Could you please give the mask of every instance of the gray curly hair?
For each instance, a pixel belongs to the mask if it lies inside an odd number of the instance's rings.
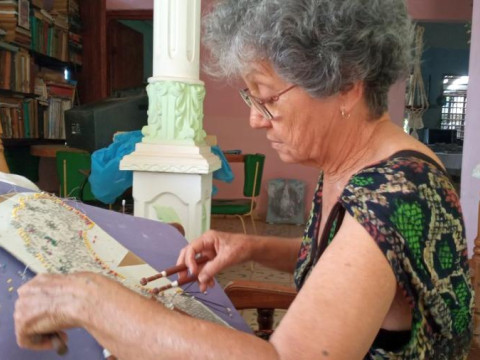
[[[221,77],[236,77],[246,70],[251,62],[266,60],[272,64],[276,72],[285,80],[301,87],[314,97],[326,97],[348,89],[357,81],[364,81],[365,97],[372,116],[378,119],[388,108],[388,90],[393,83],[408,73],[410,64],[413,27],[407,14],[405,0],[219,0],[204,18],[203,42],[210,50],[211,59],[205,69],[209,74]]]

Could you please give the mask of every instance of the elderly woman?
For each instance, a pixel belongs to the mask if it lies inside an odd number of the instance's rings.
[[[51,343],[32,344],[31,335],[83,326],[104,346],[123,359],[193,358],[226,359],[466,359],[472,334],[472,316],[473,300],[466,255],[466,243],[458,197],[441,162],[431,151],[392,123],[387,112],[387,92],[392,84],[406,74],[409,62],[411,27],[403,0],[224,0],[218,2],[206,19],[205,37],[215,68],[221,75],[242,77],[247,87],[239,92],[250,108],[250,126],[265,131],[267,139],[285,163],[300,163],[318,168],[320,175],[309,220],[302,240],[232,234],[209,231],[183,250],[178,260],[196,274],[203,289],[211,284],[216,273],[229,266],[251,260],[294,274],[298,295],[268,343],[249,335],[173,313],[99,275],[39,276],[20,289],[15,315],[19,345],[33,348],[49,348]],[[211,260],[200,267],[195,263],[194,257],[199,252]]]

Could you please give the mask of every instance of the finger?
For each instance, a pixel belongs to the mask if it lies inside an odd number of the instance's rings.
[[[193,246],[189,246],[186,250],[185,257],[185,265],[186,265],[188,269],[190,274],[198,274],[198,265],[196,261],[196,257],[197,251]]]
[[[213,278],[209,281],[208,286],[208,288],[213,288],[215,285],[215,281]]]
[[[201,292],[205,292],[209,289],[207,288],[213,288],[215,285],[215,280],[212,278],[203,283],[199,283],[199,288]]]
[[[176,265],[178,265],[185,264],[185,260],[187,246],[185,247],[181,250],[177,259]],[[180,280],[184,278],[189,275],[188,274],[186,270],[184,271],[180,271],[178,274],[178,279]]]
[[[185,256],[186,250],[188,246],[187,246],[183,248],[182,248],[177,258],[176,265],[184,264],[185,262]]]
[[[30,337],[31,343],[35,345],[46,346],[53,349],[59,355],[65,355],[68,351],[67,341],[68,339],[66,332],[54,332],[56,333],[44,334],[35,334]]]
[[[199,282],[202,283],[208,284],[214,277],[218,273],[225,268],[225,261],[222,260],[221,256],[217,256],[212,260],[206,263],[205,264],[202,268],[198,275]]]
[[[61,333],[57,333],[51,337],[51,341],[53,349],[55,350],[57,354],[61,356],[65,355],[68,351],[68,348],[67,343],[64,337],[59,334]]]
[[[21,333],[16,333],[16,340],[19,347],[34,350],[49,350],[53,348],[52,342],[48,337],[36,334],[36,335]]]

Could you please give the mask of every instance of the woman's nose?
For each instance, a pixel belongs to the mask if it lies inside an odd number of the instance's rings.
[[[250,122],[250,126],[255,129],[260,128],[264,128],[272,126],[270,120],[266,119],[259,111],[252,106],[250,110],[250,116],[249,118]]]

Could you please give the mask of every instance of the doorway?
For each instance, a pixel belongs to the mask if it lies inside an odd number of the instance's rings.
[[[153,46],[153,12],[148,10],[139,10],[137,11],[115,11],[107,12],[107,76],[108,96],[122,95],[131,91],[141,91],[145,89],[147,83],[147,79],[152,76]]]

